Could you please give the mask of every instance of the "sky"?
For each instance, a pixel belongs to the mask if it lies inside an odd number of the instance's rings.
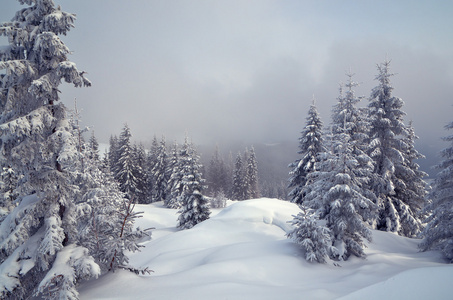
[[[77,15],[76,27],[62,38],[73,53],[70,57],[92,82],[91,88],[75,88],[66,84],[61,87],[63,102],[72,109],[75,98],[84,124],[91,127],[101,142],[107,142],[111,134],[118,134],[127,122],[136,140],[146,141],[163,134],[170,140],[182,140],[186,133],[198,144],[212,144],[232,141],[273,143],[298,139],[313,97],[325,124],[329,124],[331,109],[336,102],[339,84],[346,81],[346,72],[355,73],[354,80],[362,84],[355,89],[358,96],[364,96],[363,106],[367,105],[371,89],[376,85],[377,64],[388,58],[392,61],[394,95],[405,101],[406,121],[412,120],[421,145],[441,149],[440,138],[448,134],[442,127],[452,121],[453,43],[453,1],[385,0],[381,1],[355,0],[338,1],[216,0],[170,1],[54,0],[63,10]],[[16,0],[1,0],[0,20],[9,21],[21,6]]]

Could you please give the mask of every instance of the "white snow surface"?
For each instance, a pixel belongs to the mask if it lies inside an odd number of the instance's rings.
[[[177,210],[164,208],[161,202],[148,205],[137,205],[135,210],[145,212],[136,224],[142,228],[155,227],[151,240],[144,241],[142,251],[130,254],[130,264],[135,267],[148,267],[155,271],[150,275],[138,276],[130,272],[121,270],[84,283],[79,288],[81,299],[183,299],[187,300],[236,299],[344,299],[452,299],[453,286],[450,282],[453,277],[453,266],[445,263],[440,253],[435,251],[419,252],[417,245],[420,241],[385,232],[373,231],[373,240],[368,246],[366,259],[351,257],[348,261],[338,262],[330,261],[326,264],[308,263],[299,247],[286,237],[286,233],[292,226],[288,223],[299,211],[298,205],[275,199],[262,198],[238,202],[229,201],[226,208],[213,210],[211,218],[188,230],[176,230]]]

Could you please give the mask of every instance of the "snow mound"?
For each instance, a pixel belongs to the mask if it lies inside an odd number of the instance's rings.
[[[453,277],[453,268],[449,266],[422,268],[405,271],[384,281],[357,291],[338,299],[345,300],[360,300],[365,299],[370,300],[393,299],[426,299],[447,300],[452,298],[453,292],[453,286],[450,281]]]
[[[439,276],[451,277],[453,267],[444,265],[438,252],[419,253],[417,248],[418,240],[403,238],[390,233],[373,231],[373,241],[366,250],[367,259],[352,258],[340,266],[332,261],[326,264],[307,263],[304,259],[304,253],[285,236],[291,226],[288,222],[300,211],[297,205],[281,200],[264,198],[237,202],[229,202],[229,206],[223,209],[214,210],[211,218],[188,230],[176,231],[177,210],[164,208],[161,203],[146,205],[137,205],[136,210],[145,212],[137,225],[143,228],[154,227],[152,239],[144,242],[142,252],[130,254],[130,264],[136,267],[148,267],[155,271],[150,275],[140,276],[124,271],[107,274],[98,279],[87,282],[80,289],[81,299],[196,299],[200,300],[209,299],[335,299],[341,296],[365,298],[376,289],[385,288],[386,294],[399,292],[401,288],[396,282],[417,278],[423,279],[422,273],[434,272],[434,280],[424,282],[424,288],[431,291],[432,298],[438,298],[451,290],[445,281],[434,281]]]

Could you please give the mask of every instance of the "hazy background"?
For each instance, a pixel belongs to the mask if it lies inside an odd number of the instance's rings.
[[[70,58],[81,70],[85,70],[93,84],[90,88],[76,89],[68,85],[62,87],[62,100],[71,108],[76,97],[85,124],[93,127],[100,142],[107,142],[110,135],[119,133],[126,121],[136,139],[144,141],[163,134],[170,140],[182,140],[186,131],[199,144],[227,144],[231,142],[248,144],[278,143],[297,140],[304,125],[309,105],[314,94],[324,124],[330,123],[330,112],[338,94],[338,84],[346,80],[345,74],[350,68],[361,85],[355,93],[367,97],[375,85],[376,65],[387,57],[392,60],[394,95],[405,100],[406,121],[413,120],[416,132],[420,137],[418,149],[434,162],[439,150],[445,146],[439,139],[449,133],[442,129],[445,124],[452,121],[453,43],[453,1],[366,1],[271,1],[267,0],[213,1],[176,1],[54,0],[65,11],[77,14],[76,26],[63,40],[74,53]],[[10,20],[21,6],[14,0],[0,0],[0,21]]]

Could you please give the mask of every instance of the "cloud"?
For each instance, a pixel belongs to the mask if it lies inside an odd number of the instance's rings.
[[[375,85],[376,65],[384,60],[386,55],[392,59],[392,70],[397,74],[393,79],[395,95],[405,99],[408,118],[413,119],[416,131],[427,143],[444,134],[441,126],[450,120],[451,99],[449,95],[453,74],[453,39],[449,31],[453,24],[450,17],[453,5],[444,2],[436,6],[424,1],[385,1],[377,5],[372,1],[227,1],[86,1],[59,0],[63,9],[77,14],[76,28],[62,38],[73,52],[71,58],[81,70],[85,70],[93,83],[92,88],[76,89],[66,85],[62,88],[62,99],[69,107],[73,107],[73,99],[77,97],[84,124],[93,125],[97,135],[101,141],[107,141],[111,133],[118,134],[126,121],[129,125],[136,139],[145,140],[164,134],[170,139],[182,139],[187,130],[196,143],[212,143],[235,139],[253,142],[260,140],[270,143],[284,139],[296,140],[304,124],[307,111],[314,93],[324,124],[330,123],[330,111],[338,94],[338,83],[346,80],[345,73],[351,67],[361,85],[356,94],[367,96]],[[11,18],[16,9],[10,5],[3,8],[0,16],[10,9]]]

